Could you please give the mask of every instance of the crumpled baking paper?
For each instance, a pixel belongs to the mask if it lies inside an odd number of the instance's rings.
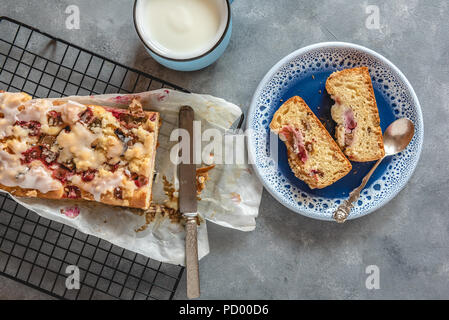
[[[158,215],[148,224],[141,210],[109,206],[94,202],[64,200],[63,201],[29,198],[14,198],[20,204],[44,217],[73,227],[84,233],[96,236],[124,248],[162,262],[183,265],[185,261],[185,234],[184,225],[169,218]],[[232,134],[228,130],[240,117],[242,112],[239,107],[222,99],[207,95],[193,94],[166,89],[162,89],[143,93],[121,95],[113,94],[81,97],[77,96],[63,98],[57,100],[69,100],[85,104],[91,104],[121,108],[127,108],[132,99],[139,98],[145,110],[160,111],[162,119],[156,161],[156,179],[153,185],[153,203],[163,204],[167,197],[163,189],[163,176],[176,187],[177,185],[177,167],[169,160],[170,150],[179,142],[170,140],[170,135],[174,129],[178,128],[178,114],[181,106],[189,105],[195,110],[195,120],[201,120],[201,132],[211,127],[219,130],[224,134]],[[205,220],[227,227],[243,231],[250,231],[255,229],[262,191],[262,186],[247,164],[218,165],[209,172],[210,180],[206,182],[206,187],[201,194],[198,204],[198,213],[202,219],[198,229],[198,241],[199,259],[209,253],[208,237]],[[74,214],[66,208],[80,208],[79,215]],[[147,225],[145,230],[136,232],[140,227]]]

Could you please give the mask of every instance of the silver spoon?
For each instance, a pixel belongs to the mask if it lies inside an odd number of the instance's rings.
[[[361,185],[355,189],[350,193],[349,198],[342,203],[333,214],[333,218],[339,223],[344,223],[349,215],[355,201],[359,198],[361,192],[364,188],[372,175],[379,165],[386,157],[391,156],[403,151],[408,146],[414,135],[414,124],[409,119],[403,118],[395,121],[391,124],[384,133],[383,137],[385,153],[385,156],[378,160],[373,167],[363,179]]]

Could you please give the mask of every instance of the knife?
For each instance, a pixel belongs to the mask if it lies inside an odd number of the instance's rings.
[[[197,195],[196,166],[193,161],[194,141],[193,129],[194,111],[190,106],[184,106],[180,108],[179,117],[179,128],[187,131],[189,139],[189,163],[180,163],[178,166],[179,188],[179,209],[186,220],[186,244],[187,296],[189,299],[198,298],[200,294],[199,265],[198,258],[197,227]]]

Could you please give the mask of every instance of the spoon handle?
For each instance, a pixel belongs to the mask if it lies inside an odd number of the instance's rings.
[[[354,203],[360,196],[361,191],[363,190],[372,175],[382,161],[383,161],[384,157],[379,159],[376,163],[368,173],[363,179],[361,185],[355,189],[350,193],[349,198],[342,203],[333,214],[333,218],[339,223],[344,223],[349,215]]]

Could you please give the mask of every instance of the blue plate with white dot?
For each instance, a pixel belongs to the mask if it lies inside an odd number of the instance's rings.
[[[327,188],[311,190],[304,182],[295,177],[288,164],[285,145],[270,133],[269,126],[273,116],[283,102],[296,95],[301,96],[334,137],[334,124],[331,119],[330,108],[334,103],[325,90],[325,84],[328,77],[334,71],[362,66],[368,66],[371,75],[383,132],[395,119],[408,118],[415,124],[415,136],[405,151],[395,156],[386,158],[376,171],[354,206],[348,219],[354,219],[370,213],[384,205],[397,195],[404,187],[412,175],[420,157],[424,136],[423,117],[418,99],[410,83],[398,68],[381,55],[367,48],[349,43],[330,42],[317,44],[300,49],[282,59],[269,71],[259,85],[254,95],[248,116],[247,127],[251,132],[248,136],[248,147],[250,159],[257,174],[268,191],[281,203],[291,210],[312,218],[331,221],[333,213],[340,203],[347,198],[350,192],[359,185],[374,163],[352,163],[353,169],[348,175]]]

